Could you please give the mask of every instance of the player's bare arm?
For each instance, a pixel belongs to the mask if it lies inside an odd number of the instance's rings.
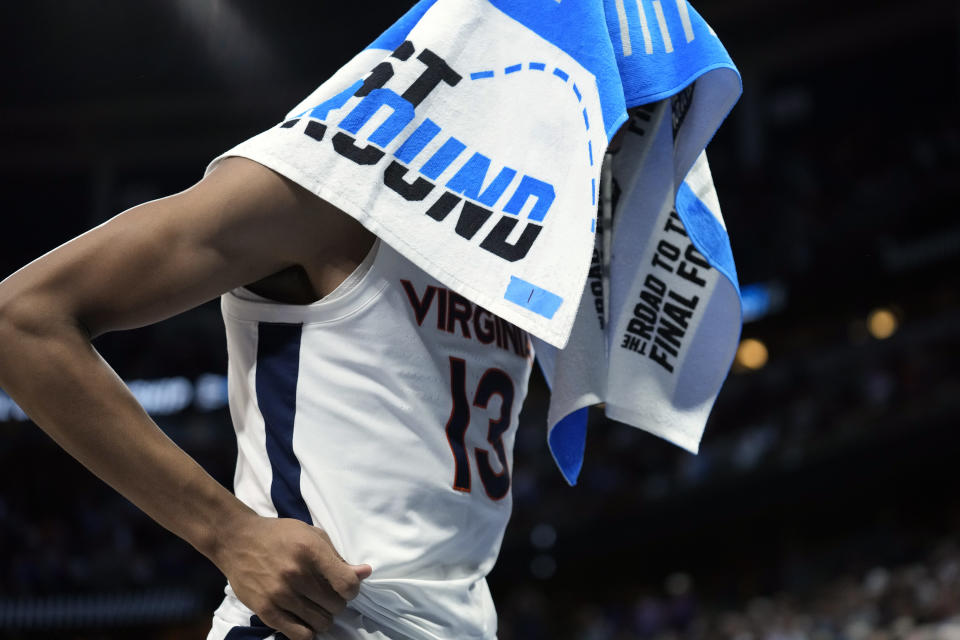
[[[294,639],[312,638],[312,631],[324,631],[371,570],[367,565],[349,565],[339,557],[324,532],[296,520],[261,518],[227,491],[161,432],[89,342],[107,331],[133,328],[155,322],[205,302],[235,287],[258,282],[262,291],[278,282],[271,274],[300,272],[292,298],[317,298],[332,290],[363,258],[374,239],[357,222],[287,180],[251,161],[228,158],[196,186],[180,194],[137,206],[29,264],[0,283],[0,384],[42,429],[82,463],[160,523],[202,552],[227,576],[237,596],[267,624]]]

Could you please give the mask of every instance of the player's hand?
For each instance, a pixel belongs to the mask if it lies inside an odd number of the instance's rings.
[[[294,640],[312,640],[314,634],[329,629],[335,616],[358,594],[360,582],[372,573],[370,565],[349,565],[334,549],[328,536],[323,530],[293,519],[268,518],[251,514],[224,534],[214,561],[228,579],[237,597],[267,625]]]

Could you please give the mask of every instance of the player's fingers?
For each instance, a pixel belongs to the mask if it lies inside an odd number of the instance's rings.
[[[331,540],[329,536],[324,529],[317,527],[313,527],[312,530],[331,550],[336,557],[345,562],[340,554],[335,549]]]
[[[338,559],[321,559],[317,560],[317,577],[331,589],[337,597],[347,600],[351,600],[359,594],[360,579],[351,566]]]
[[[314,565],[319,576],[323,578],[339,596],[346,600],[351,600],[358,595],[361,578],[352,566],[347,564],[334,548],[326,532],[320,529],[314,529],[323,542],[314,557]]]
[[[329,629],[332,624],[334,613],[330,611],[325,607],[307,597],[298,595],[282,606],[290,613],[306,623],[315,632],[323,632]]]
[[[298,596],[334,615],[339,613],[346,607],[346,600],[337,593],[325,579],[313,574],[309,574],[300,577],[293,586]]]
[[[363,580],[367,578],[371,575],[373,570],[371,566],[366,564],[362,564],[360,565],[349,565],[359,580]]]
[[[272,606],[262,611],[259,616],[264,623],[271,628],[281,633],[290,640],[313,640],[315,634],[308,624],[291,613],[281,608]]]

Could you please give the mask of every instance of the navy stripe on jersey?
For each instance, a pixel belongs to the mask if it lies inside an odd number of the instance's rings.
[[[257,401],[265,423],[267,454],[272,468],[271,497],[279,517],[294,518],[313,524],[300,489],[301,466],[293,450],[293,437],[302,329],[301,324],[269,323],[260,322],[258,326],[257,364],[255,381]]]
[[[240,626],[234,627],[224,636],[223,640],[264,640],[274,634],[274,630],[267,626],[255,615],[250,618],[249,626]],[[287,640],[283,634],[277,633],[276,640]]]

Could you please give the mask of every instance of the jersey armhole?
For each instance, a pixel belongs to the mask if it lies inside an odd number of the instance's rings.
[[[319,300],[305,305],[282,303],[254,293],[244,287],[238,287],[221,295],[221,306],[224,314],[239,320],[258,322],[292,322],[296,323],[335,322],[363,306],[379,295],[386,284],[380,274],[379,262],[386,258],[382,240],[377,238],[361,263],[330,293]]]
[[[363,261],[331,292],[319,300],[314,304],[322,304],[326,302],[332,302],[348,294],[361,284],[367,274],[371,269],[377,257],[380,248],[381,240],[377,237]]]
[[[335,289],[325,296],[307,305],[298,306],[318,306],[338,299],[346,295],[360,285],[364,278],[370,270],[377,256],[380,246],[381,240],[377,237],[363,260]],[[241,286],[231,290],[230,294],[242,300],[264,304],[285,305],[289,303],[283,303],[268,297],[257,294],[245,286]]]

